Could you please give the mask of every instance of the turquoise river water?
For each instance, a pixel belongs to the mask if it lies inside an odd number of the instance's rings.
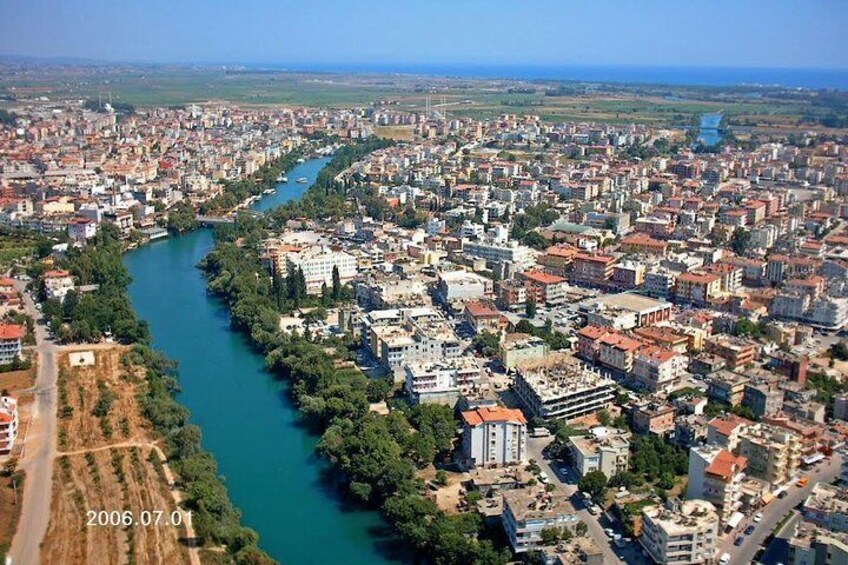
[[[260,533],[260,546],[283,564],[379,564],[396,563],[386,525],[377,513],[347,508],[322,476],[328,465],[313,453],[318,439],[299,424],[298,413],[287,395],[286,384],[276,380],[264,370],[264,359],[252,350],[244,337],[230,330],[227,306],[206,293],[205,279],[195,265],[213,248],[212,230],[204,229],[156,242],[126,254],[125,263],[133,278],[129,295],[140,317],[149,322],[155,347],[178,362],[182,390],[178,400],[191,410],[191,420],[203,430],[203,446],[215,456],[234,504],[243,511],[243,523]],[[253,209],[266,210],[301,196],[328,159],[315,159],[299,165],[287,173],[289,183],[278,185],[277,192],[255,203]],[[303,176],[310,181],[304,185],[294,182]]]

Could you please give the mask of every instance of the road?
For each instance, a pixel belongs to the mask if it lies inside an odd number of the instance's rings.
[[[552,467],[542,454],[543,450],[554,438],[528,438],[528,453],[530,458],[535,460],[536,464],[548,475],[552,482],[570,496],[575,507],[577,515],[587,526],[587,532],[604,554],[604,561],[605,565],[624,563],[630,565],[646,563],[641,553],[637,542],[626,544],[624,548],[615,548],[604,531],[604,527],[611,527],[604,519],[594,516],[587,510],[582,502],[577,500],[577,491],[576,478],[573,472],[563,473]]]
[[[31,423],[27,434],[23,457],[18,466],[26,473],[24,488],[21,515],[17,530],[12,542],[9,554],[15,564],[36,564],[40,562],[40,547],[48,525],[52,493],[53,461],[57,448],[56,442],[57,380],[58,374],[56,362],[57,347],[49,338],[45,327],[40,323],[41,315],[28,294],[24,293],[24,284],[16,280],[17,290],[22,292],[26,312],[35,319],[36,349],[38,356],[38,366],[34,389],[35,400],[33,406]]]
[[[726,552],[733,556],[733,563],[750,563],[765,540],[773,531],[779,522],[807,497],[816,482],[829,482],[835,479],[840,473],[843,456],[835,453],[831,458],[817,465],[815,469],[804,474],[809,477],[809,483],[803,488],[792,487],[785,498],[778,498],[762,509],[763,519],[756,527],[755,531],[750,536],[746,536],[743,544],[737,547],[733,545],[734,539],[740,535],[750,522],[743,522],[726,539],[718,552],[719,555]]]

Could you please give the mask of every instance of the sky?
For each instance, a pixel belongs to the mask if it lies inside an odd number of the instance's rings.
[[[234,0],[0,0],[0,54],[45,57],[68,57],[127,62],[298,65],[356,64],[597,65],[811,68],[848,69],[848,0],[511,0]]]

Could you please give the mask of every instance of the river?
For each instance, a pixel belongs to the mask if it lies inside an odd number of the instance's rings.
[[[707,146],[715,145],[721,141],[723,137],[719,131],[719,127],[723,117],[721,112],[705,114],[701,116],[700,131],[697,140]]]
[[[384,564],[393,563],[385,523],[377,513],[348,509],[320,476],[329,465],[313,453],[318,438],[304,430],[283,384],[264,370],[264,358],[253,351],[243,336],[230,330],[226,305],[207,294],[204,276],[195,266],[213,247],[212,230],[202,229],[149,244],[125,255],[125,263],[133,278],[129,296],[140,317],[149,322],[154,346],[178,362],[182,391],[177,399],[191,410],[191,420],[203,430],[203,446],[215,456],[234,504],[243,511],[243,523],[260,533],[260,547],[284,564]],[[299,165],[287,173],[290,182],[278,185],[276,193],[254,203],[253,209],[266,210],[302,195],[328,159],[315,159]],[[310,180],[306,185],[294,182],[302,176]]]

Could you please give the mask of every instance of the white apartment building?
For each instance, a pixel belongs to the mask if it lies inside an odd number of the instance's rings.
[[[515,264],[521,268],[529,267],[533,262],[533,255],[532,250],[528,247],[521,245],[514,241],[503,243],[492,242],[463,240],[463,252],[469,255],[482,258],[489,262],[510,262]]]
[[[679,384],[685,370],[687,358],[671,350],[658,347],[644,347],[635,354],[631,376],[647,390],[653,393],[662,392],[669,393]]]
[[[643,526],[639,541],[656,564],[690,565],[711,562],[715,556],[718,533],[718,516],[714,506],[709,502],[702,500],[689,500],[676,504],[670,502],[668,506],[649,506],[642,510]]]
[[[0,324],[0,365],[8,364],[21,357],[22,353],[22,340],[26,333],[26,329],[24,325],[10,324]]]
[[[73,279],[68,271],[52,270],[44,273],[42,277],[47,297],[63,301],[68,292],[74,289],[74,284]]]
[[[593,413],[609,406],[614,399],[615,383],[611,380],[573,357],[556,357],[550,355],[548,364],[538,367],[527,367],[519,368],[515,381],[514,390],[524,404],[533,415],[545,419],[552,418],[569,420]]]
[[[527,421],[520,410],[500,407],[484,407],[462,412],[463,428],[463,456],[469,467],[484,467],[522,464],[527,461]]]
[[[336,251],[324,246],[313,246],[296,253],[292,252],[286,254],[287,272],[299,269],[303,271],[308,294],[320,294],[323,286],[332,287],[332,276],[334,268],[338,269],[340,282],[343,285],[353,280],[357,273],[357,261],[356,257],[343,251]]]
[[[784,428],[761,423],[757,423],[742,429],[739,434],[739,442],[736,452],[746,458],[748,464],[747,471],[749,475],[765,480],[774,485],[782,484],[790,479],[800,466],[801,452],[801,440],[795,433]]]
[[[403,365],[405,377],[405,389],[415,403],[441,403],[451,406],[455,405],[460,393],[473,387],[480,381],[481,371],[475,359],[470,357],[460,357],[436,361],[426,362],[407,363]]]
[[[6,454],[10,453],[14,446],[18,433],[18,426],[19,422],[18,418],[17,399],[10,397],[4,396],[0,398],[0,454]]]
[[[742,497],[741,484],[745,476],[744,471],[747,465],[747,460],[726,450],[715,446],[705,445],[690,448],[686,498],[706,500],[714,505],[718,510],[719,516],[723,523],[727,521],[731,515],[741,507],[741,501]]]
[[[524,553],[542,547],[541,531],[547,528],[567,528],[573,531],[579,521],[576,511],[565,494],[560,491],[547,492],[543,489],[524,489],[508,490],[503,493],[503,505],[502,524],[513,550],[517,553]]]
[[[608,479],[628,469],[630,450],[629,433],[600,427],[593,428],[588,436],[570,436],[568,445],[572,458],[574,468],[581,477],[593,471],[602,471]]]
[[[460,270],[450,271],[439,273],[438,289],[439,295],[447,304],[455,300],[470,300],[479,299],[491,296],[493,292],[493,283],[491,280],[471,272]]]

